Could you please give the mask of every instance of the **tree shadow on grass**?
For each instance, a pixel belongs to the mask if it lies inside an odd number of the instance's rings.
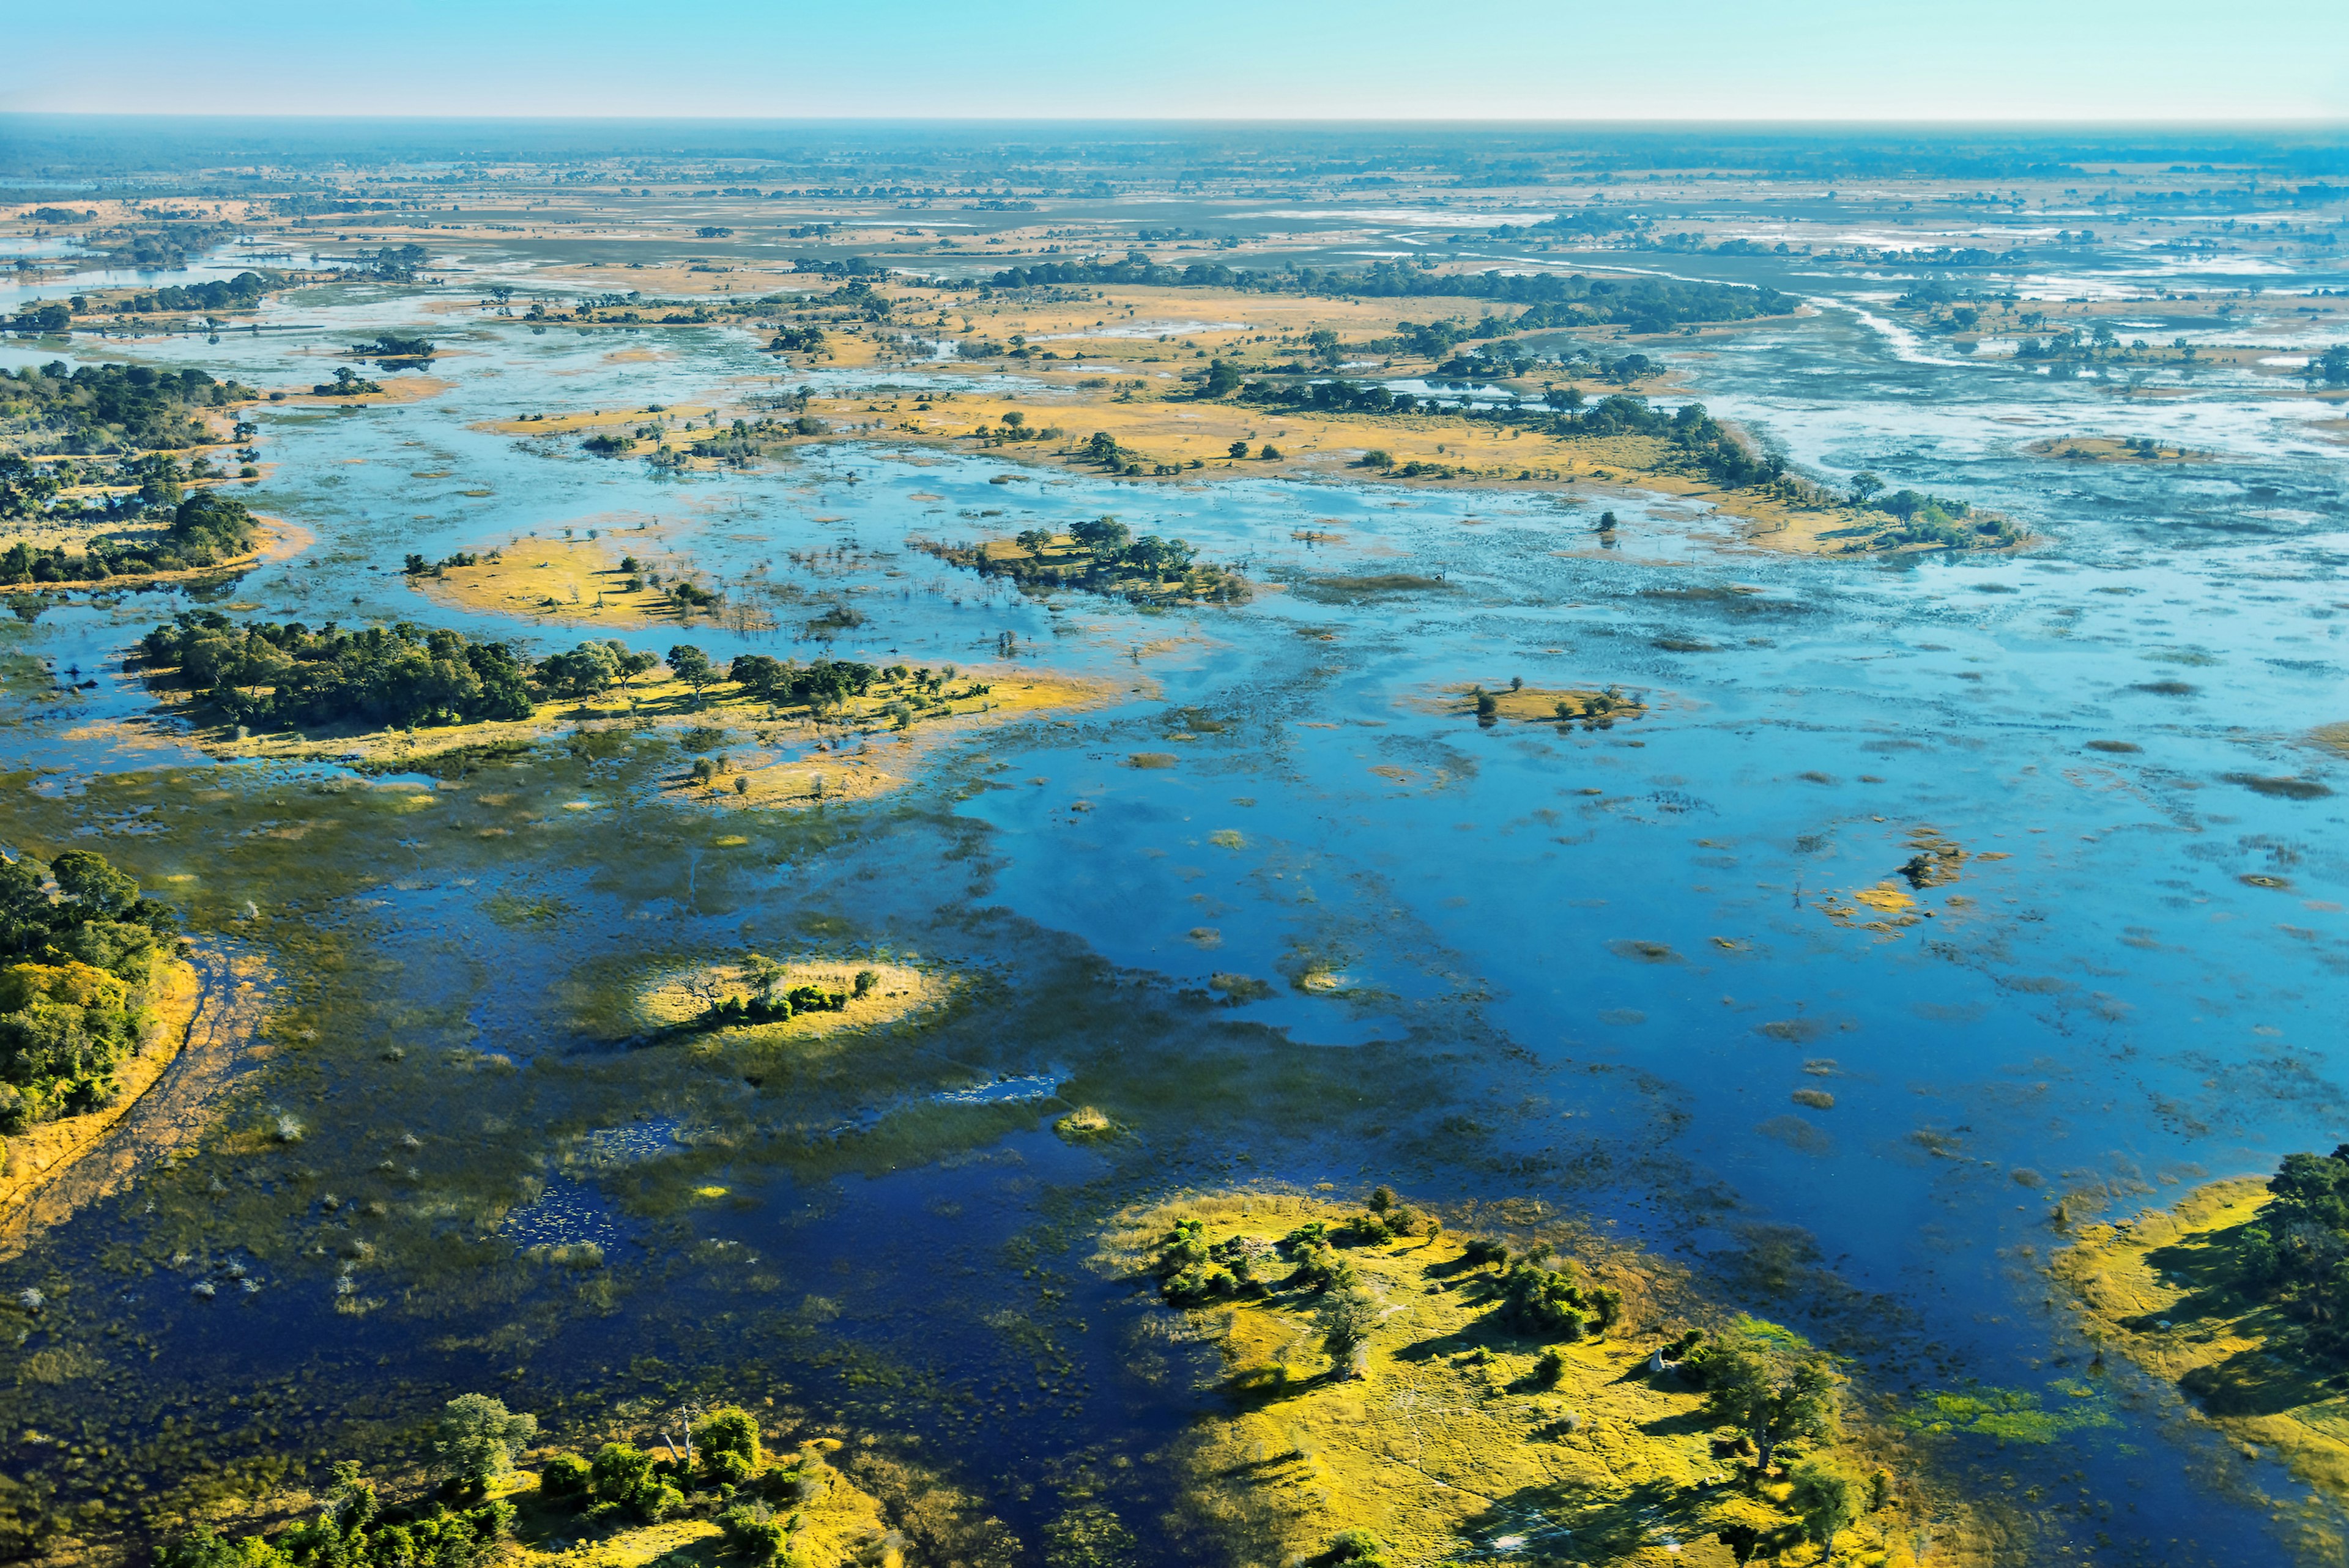
[[[2281,1415],[2334,1398],[2325,1387],[2322,1372],[2298,1364],[2300,1357],[2289,1351],[2280,1356],[2262,1349],[2244,1349],[2215,1363],[2195,1367],[2179,1378],[2179,1387],[2195,1398],[2209,1413],[2218,1416]]]
[[[1733,1484],[1684,1487],[1660,1479],[1636,1482],[1611,1496],[1574,1486],[1532,1486],[1495,1498],[1491,1508],[1464,1527],[1480,1554],[1522,1555],[1531,1561],[1597,1563],[1628,1560],[1648,1547],[1670,1550],[1720,1539],[1723,1529],[1747,1528],[1756,1538],[1785,1528],[1785,1516]]]

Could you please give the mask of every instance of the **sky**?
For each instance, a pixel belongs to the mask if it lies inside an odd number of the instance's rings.
[[[702,0],[688,6],[595,0],[244,0],[223,10],[152,0],[112,0],[99,10],[52,2],[9,7],[0,111],[325,116],[1630,120],[2349,121],[2349,0],[1199,0],[1146,5],[1115,0]]]

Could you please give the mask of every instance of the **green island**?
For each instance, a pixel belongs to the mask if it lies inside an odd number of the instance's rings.
[[[1684,1274],[1643,1254],[1582,1237],[1568,1244],[1458,1233],[1381,1185],[1359,1211],[1303,1195],[1229,1191],[1129,1212],[1102,1248],[1102,1267],[1146,1280],[1219,1357],[1213,1404],[1179,1449],[1186,1482],[1178,1537],[1193,1553],[1327,1564],[1437,1563],[1524,1553],[1539,1562],[1906,1564],[1965,1548],[1970,1529],[1911,1465],[1902,1428],[1877,1419],[1840,1364],[1789,1329],[1710,1305]]]
[[[2051,1273],[2071,1291],[2090,1337],[2183,1392],[2209,1421],[2253,1458],[2269,1454],[2333,1499],[2349,1498],[2349,1144],[2324,1155],[2304,1152],[2285,1156],[2274,1176],[2238,1178],[2203,1185],[2170,1206],[2116,1222],[2080,1225],[2073,1244],[2050,1259]]]
[[[153,1020],[149,1002],[159,965],[171,958],[178,920],[169,906],[141,895],[138,884],[92,850],[67,850],[43,872],[26,858],[0,860],[0,953],[9,960],[0,970],[0,1132],[17,1134],[39,1122],[93,1110],[112,1102],[121,1091],[116,1077],[126,1057],[140,1048]]]
[[[470,1393],[450,1400],[429,1433],[429,1487],[407,1501],[390,1503],[356,1461],[338,1461],[311,1516],[274,1532],[199,1526],[166,1542],[158,1568],[473,1568],[474,1563],[585,1564],[588,1568],[713,1568],[723,1563],[761,1568],[901,1568],[911,1540],[929,1546],[943,1533],[987,1542],[993,1521],[955,1518],[957,1499],[906,1466],[866,1449],[845,1455],[839,1437],[809,1435],[779,1450],[781,1431],[739,1405],[671,1412],[582,1454],[533,1446],[539,1422],[489,1396]],[[964,1561],[1009,1563],[999,1551]]]
[[[1136,603],[1243,603],[1251,592],[1245,577],[1227,568],[1196,561],[1195,549],[1181,538],[1138,537],[1113,515],[1075,523],[1066,534],[1030,529],[1011,539],[951,545],[927,541],[916,542],[916,548],[985,577],[1004,576],[1031,593],[1069,586],[1116,595]]]

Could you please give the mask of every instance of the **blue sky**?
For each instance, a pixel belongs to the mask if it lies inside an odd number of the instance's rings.
[[[1207,119],[2349,120],[2349,0],[1961,0],[1930,5],[1886,0],[1671,0],[1302,3],[901,0],[817,5],[727,0],[669,6],[597,0],[243,1],[226,8],[122,0],[97,8],[48,2],[10,7],[0,110],[436,116],[1204,118]]]

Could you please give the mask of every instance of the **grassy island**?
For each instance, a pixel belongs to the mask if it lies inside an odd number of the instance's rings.
[[[570,1564],[576,1568],[714,1568],[721,1563],[760,1568],[900,1568],[909,1536],[895,1528],[890,1507],[833,1463],[844,1446],[839,1439],[810,1436],[778,1450],[783,1434],[740,1406],[723,1406],[648,1421],[583,1454],[538,1449],[535,1474],[518,1467],[538,1432],[536,1420],[485,1396],[471,1393],[450,1401],[434,1431],[431,1489],[405,1501],[388,1502],[355,1461],[336,1464],[310,1517],[274,1533],[230,1536],[202,1524],[164,1547],[160,1568],[474,1568],[474,1564]],[[894,1479],[911,1473],[885,1461],[863,1466]]]
[[[665,973],[638,996],[635,1013],[647,1027],[667,1032],[712,1034],[730,1043],[763,1043],[821,1038],[834,1033],[891,1023],[947,1000],[955,987],[953,977],[924,967],[882,959],[837,961],[812,958],[781,962],[750,954],[741,962],[698,965]]]
[[[2080,1226],[2074,1245],[2053,1257],[2051,1270],[2071,1290],[2092,1337],[2183,1391],[2216,1426],[2251,1451],[2271,1452],[2334,1500],[2349,1499],[2349,1144],[2328,1155],[2290,1154],[2273,1177],[2225,1180],[2199,1188],[2172,1207],[2115,1222]]]
[[[1004,576],[1030,592],[1048,593],[1055,588],[1075,587],[1118,595],[1136,603],[1229,603],[1246,601],[1251,590],[1246,578],[1227,568],[1196,561],[1194,548],[1180,538],[1134,537],[1128,527],[1111,515],[1075,524],[1067,534],[1031,529],[1014,537],[958,545],[916,540],[916,548],[983,576]]]
[[[1583,1241],[1567,1256],[1540,1241],[1455,1234],[1381,1187],[1361,1212],[1288,1194],[1228,1193],[1128,1214],[1102,1253],[1106,1265],[1146,1280],[1195,1337],[1219,1351],[1218,1398],[1180,1449],[1186,1491],[1181,1523],[1202,1555],[1213,1548],[1252,1561],[1416,1564],[1519,1553],[1562,1563],[1912,1563],[1933,1509],[1918,1477],[1895,1474],[1892,1441],[1868,1427],[1833,1361],[1783,1327],[1708,1308],[1677,1271],[1624,1249]],[[1943,1522],[1930,1532],[1943,1543],[1961,1534]]]
[[[874,798],[904,786],[936,746],[1008,723],[1108,705],[1133,688],[1114,683],[1022,669],[934,668],[821,658],[806,664],[747,654],[720,667],[692,644],[673,645],[664,657],[613,641],[590,641],[533,661],[509,645],[409,623],[351,629],[300,623],[236,622],[218,612],[187,612],[148,634],[139,646],[161,711],[194,721],[200,744],[221,757],[328,757],[374,766],[416,766],[445,754],[523,747],[558,736],[608,736],[607,748],[662,739],[679,748],[678,766],[660,781],[664,794],[722,806],[794,808]]]
[[[1615,686],[1605,689],[1554,688],[1529,686],[1514,677],[1507,686],[1487,689],[1480,684],[1448,688],[1440,707],[1445,713],[1475,717],[1479,725],[1489,727],[1502,721],[1558,725],[1563,729],[1578,722],[1587,730],[1611,727],[1618,720],[1635,720],[1647,716],[1649,705]]]

